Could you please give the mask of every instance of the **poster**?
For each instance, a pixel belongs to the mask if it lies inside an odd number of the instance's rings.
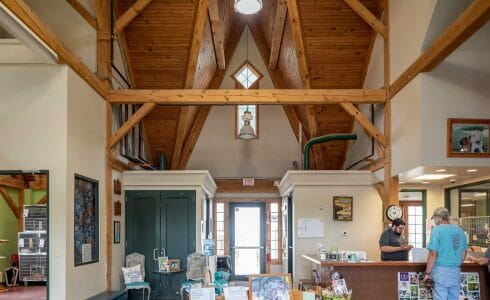
[[[432,287],[423,282],[424,274],[423,272],[398,272],[398,300],[411,300],[418,299],[423,300],[434,299],[432,293]],[[480,300],[480,295],[479,278],[478,273],[461,273],[460,288],[460,293],[459,300]]]
[[[98,252],[98,181],[76,174],[75,173],[74,186],[74,252],[75,266],[97,262],[99,261]]]

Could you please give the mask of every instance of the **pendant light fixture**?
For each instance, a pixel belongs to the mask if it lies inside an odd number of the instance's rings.
[[[242,14],[254,14],[261,10],[262,6],[262,0],[235,0],[234,6],[235,10],[236,11]]]
[[[242,139],[252,139],[255,137],[255,133],[254,128],[250,125],[250,121],[254,119],[253,118],[252,114],[248,109],[248,104],[244,113],[241,117],[244,122],[244,124],[240,130],[239,133],[239,137]]]

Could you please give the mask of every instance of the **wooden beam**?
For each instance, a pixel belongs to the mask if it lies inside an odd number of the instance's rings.
[[[111,148],[125,136],[130,129],[131,129],[149,113],[153,109],[156,104],[154,103],[146,103],[141,107],[140,107],[136,113],[135,113],[117,130],[115,134],[111,136],[107,144],[107,148]]]
[[[4,188],[0,188],[0,193],[13,213],[16,218],[19,219],[19,210],[15,202]]]
[[[151,1],[152,0],[138,0],[120,17],[119,17],[115,23],[114,28],[114,35],[116,35],[124,29],[124,27],[130,23]]]
[[[17,189],[24,189],[25,185],[24,180],[6,177],[0,177],[0,186],[5,187],[7,187]]]
[[[110,159],[112,151],[112,147],[108,146],[112,134],[113,122],[112,116],[113,112],[112,105],[109,101],[105,101],[105,137],[106,141],[105,156],[105,200],[106,207],[105,208],[105,225],[106,233],[105,237],[106,247],[106,290],[111,290],[112,282],[111,280],[112,276],[112,228],[112,211],[113,207],[112,202],[112,190],[111,185],[113,181],[112,178],[112,166],[110,162]]]
[[[103,84],[80,59],[80,58],[67,47],[64,44],[54,33],[34,12],[23,0],[0,0],[1,2],[35,34],[59,56],[59,60],[66,63],[100,95],[105,99],[107,95],[107,92]]]
[[[287,0],[288,12],[290,26],[295,45],[296,55],[298,60],[300,75],[302,83],[303,88],[308,89],[310,88],[310,79],[309,72],[303,40],[301,27],[298,7],[297,0]]]
[[[184,137],[186,129],[187,118],[189,114],[189,106],[181,106],[180,111],[179,118],[177,124],[177,130],[175,138],[174,147],[172,158],[170,165],[170,170],[175,170],[179,168],[183,145],[184,141]]]
[[[95,29],[97,29],[97,22],[96,20],[86,8],[82,5],[80,3],[78,0],[67,0],[67,1],[80,15],[81,16]]]
[[[351,103],[340,103],[340,104],[345,111],[350,115],[356,119],[359,123],[366,131],[369,135],[375,139],[382,145],[386,147],[387,143],[385,137],[364,115]]]
[[[246,24],[243,18],[237,16],[231,27],[232,33],[226,46],[225,53],[225,61],[230,61],[237,47],[244,30]],[[225,63],[225,70],[217,70],[209,86],[210,88],[214,89],[218,89],[224,77],[226,72],[225,71],[227,66]]]
[[[185,169],[189,160],[195,145],[201,132],[210,110],[210,106],[200,106],[198,113],[185,142],[182,151],[179,164],[179,169]],[[245,23],[243,18],[237,17],[231,28],[235,29],[234,30],[226,46],[225,55],[225,61],[230,61],[236,49],[245,27]],[[208,88],[215,89],[219,88],[226,72],[228,65],[226,65],[224,70],[217,69],[211,81],[208,86]]]
[[[225,56],[225,51],[224,47],[223,34],[220,27],[220,18],[219,13],[218,0],[209,0],[209,5],[208,10],[209,14],[209,18],[211,26],[213,40],[215,53],[217,64],[219,70],[225,70],[226,63]]]
[[[111,6],[109,0],[93,0],[93,4],[97,19],[98,30],[97,31],[97,73],[102,79],[106,90],[111,90],[111,84],[112,73],[111,62]]]
[[[200,49],[206,21],[208,9],[209,0],[199,0],[197,4],[190,47],[187,63],[184,79],[184,89],[192,89],[194,85],[196,71]],[[173,170],[178,169],[180,165],[180,160],[182,153],[183,145],[188,126],[190,126],[188,118],[193,115],[192,111],[196,108],[193,107],[184,106],[180,107],[179,120],[177,124],[176,135],[170,168]]]
[[[25,202],[25,191],[24,189],[20,189],[19,191],[18,189],[18,210],[17,208],[18,219],[17,228],[18,232],[22,232],[24,231],[23,213],[23,209]]]
[[[46,204],[47,202],[47,195],[45,195],[39,199],[37,203],[37,205],[39,205]]]
[[[384,192],[384,188],[383,183],[379,182],[374,184],[373,185],[381,199],[383,202],[383,200],[385,197]],[[384,212],[384,209],[383,210]]]
[[[384,167],[386,163],[386,161],[385,157],[381,157],[366,164],[361,167],[360,170],[369,170],[373,172],[374,172]]]
[[[207,16],[208,4],[209,0],[199,0],[196,10],[194,21],[193,31],[189,53],[187,63],[184,80],[184,88],[188,89],[192,89],[193,87],[197,64],[199,54]]]
[[[299,71],[303,89],[310,89],[311,85],[309,71],[303,39],[297,0],[287,0],[287,4],[290,26],[293,37],[298,64]],[[319,135],[318,130],[318,122],[317,120],[314,106],[309,105],[307,108],[307,121],[310,134],[310,137],[313,138]],[[316,169],[320,169],[324,166],[323,159],[323,154],[319,151],[321,147],[317,146],[312,148],[314,155],[312,161],[316,165]]]
[[[277,3],[274,19],[273,29],[272,36],[269,63],[269,68],[275,70],[273,69],[277,69],[278,61],[282,40],[287,12],[287,0],[278,0]],[[268,61],[264,60],[265,64]]]
[[[475,0],[452,24],[445,29],[442,33],[423,54],[412,63],[393,83],[390,87],[389,98],[393,97],[414,78],[421,72],[429,72],[447,57],[457,48],[484,25],[490,18],[490,0]]]
[[[216,184],[218,193],[277,193],[278,191],[277,187],[274,184],[274,179],[254,179],[254,186],[243,186],[243,179],[215,179]]]
[[[388,37],[387,36],[387,29],[384,24],[375,17],[359,0],[345,0],[343,1],[347,4],[369,25],[379,34],[384,38]]]
[[[384,89],[278,89],[272,90],[264,89],[242,90],[210,89],[204,90],[192,89],[180,90],[176,89],[172,90],[146,90],[142,89],[138,90],[132,90],[112,90],[109,94],[109,99],[111,103],[123,103],[127,104],[150,103],[155,103],[169,105],[227,105],[250,104],[268,105],[277,104],[285,105],[300,104],[328,104],[351,103],[359,104],[378,103],[386,103],[386,93]]]
[[[123,172],[127,170],[133,170],[133,167],[129,164],[124,163],[113,156],[111,155],[110,154],[107,158],[108,161],[110,165],[113,169],[122,173]]]
[[[178,168],[180,170],[184,170],[186,167],[192,153],[194,147],[198,139],[200,134],[208,115],[211,108],[210,106],[200,106],[198,113],[193,123],[187,138],[184,144]]]
[[[397,176],[392,176],[394,177],[390,177],[390,190],[388,196],[388,205],[399,205],[399,177]]]

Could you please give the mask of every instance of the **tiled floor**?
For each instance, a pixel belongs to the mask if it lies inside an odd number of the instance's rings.
[[[10,300],[25,299],[47,299],[47,290],[46,286],[19,286],[21,285],[13,287],[9,287],[7,291],[0,291],[0,300],[4,300],[8,299]]]

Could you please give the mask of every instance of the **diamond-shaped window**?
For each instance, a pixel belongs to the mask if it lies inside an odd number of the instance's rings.
[[[250,63],[246,62],[233,76],[233,78],[239,82],[245,89],[249,88],[260,79],[261,75]]]

